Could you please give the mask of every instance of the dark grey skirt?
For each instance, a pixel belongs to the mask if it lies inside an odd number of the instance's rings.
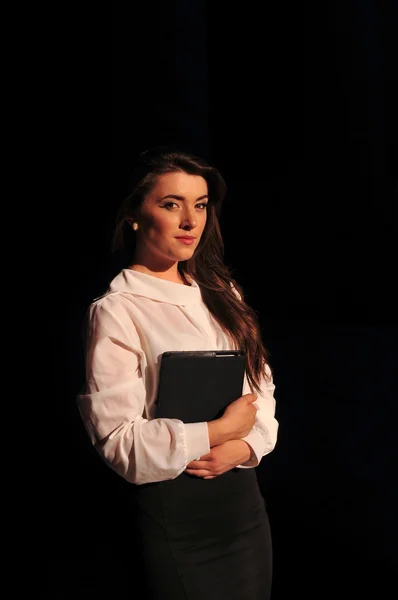
[[[147,587],[146,598],[154,600],[268,600],[271,595],[272,565],[272,546],[270,529],[264,499],[260,491],[255,470],[236,468],[210,481],[184,474],[173,480],[134,487],[135,514],[143,572]]]

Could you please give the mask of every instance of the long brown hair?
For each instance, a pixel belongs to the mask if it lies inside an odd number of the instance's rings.
[[[129,261],[134,256],[135,236],[129,223],[132,218],[138,217],[140,208],[146,196],[154,185],[158,177],[166,173],[181,171],[191,175],[200,175],[207,181],[209,198],[206,225],[196,252],[191,259],[179,263],[178,268],[182,276],[186,274],[192,277],[200,287],[203,299],[210,312],[226,333],[230,335],[236,348],[245,352],[247,377],[252,390],[260,391],[260,379],[265,373],[265,367],[268,363],[268,353],[262,342],[261,331],[258,317],[255,311],[245,302],[242,288],[232,276],[230,268],[224,263],[224,245],[219,223],[221,207],[227,191],[225,182],[219,171],[206,163],[203,158],[178,150],[160,147],[151,149],[141,154],[132,179],[131,192],[122,203],[117,215],[112,244],[113,250],[124,252]],[[268,367],[268,374],[272,371]]]

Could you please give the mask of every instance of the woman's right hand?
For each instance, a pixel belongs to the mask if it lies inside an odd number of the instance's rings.
[[[257,398],[256,394],[249,393],[242,396],[228,405],[221,417],[213,421],[208,422],[209,437],[210,441],[210,446],[218,445],[226,441],[243,438],[250,432],[254,424],[257,410],[253,403]]]

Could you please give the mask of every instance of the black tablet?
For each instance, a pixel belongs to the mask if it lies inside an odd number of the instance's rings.
[[[209,421],[221,416],[227,406],[242,395],[245,369],[245,354],[240,351],[169,351],[162,354],[161,359],[155,417],[177,418],[186,423]]]

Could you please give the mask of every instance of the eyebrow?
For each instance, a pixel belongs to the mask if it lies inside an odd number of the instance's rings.
[[[175,194],[170,194],[160,198],[159,202],[168,198],[183,201],[185,200],[185,197]],[[208,195],[206,194],[199,197],[194,201],[196,202],[204,199],[208,199]]]

